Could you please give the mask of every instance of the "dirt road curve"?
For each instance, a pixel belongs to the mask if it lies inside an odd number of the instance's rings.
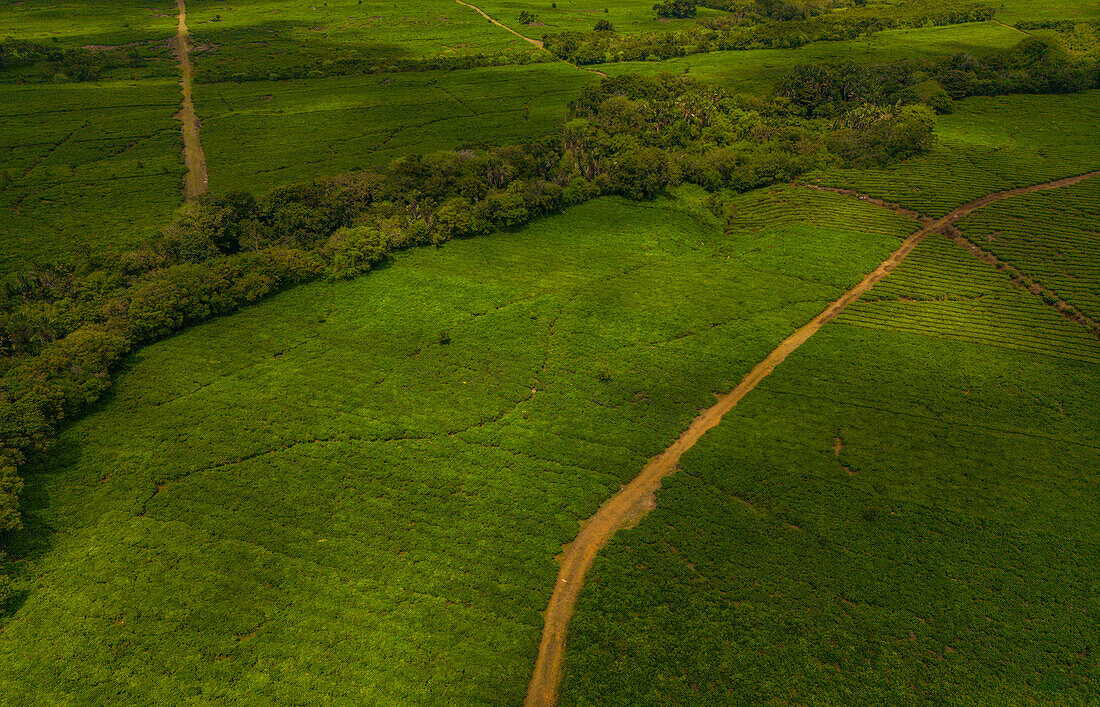
[[[527,37],[494,19],[479,8],[462,0],[456,0],[457,3],[473,10],[477,12],[490,22],[497,26],[502,28],[519,38],[535,46],[540,49],[544,48],[542,41]]]
[[[990,194],[959,207],[946,216],[926,225],[911,235],[876,269],[817,316],[785,340],[750,372],[736,388],[698,416],[684,433],[665,451],[651,460],[636,478],[602,505],[596,514],[586,522],[575,540],[564,549],[558,576],[544,619],[544,629],[533,674],[524,703],[526,707],[544,707],[556,704],[567,630],[585,575],[600,548],[626,523],[639,519],[655,506],[654,495],[663,478],[673,473],[683,453],[689,449],[731,409],[764,378],[825,324],[836,317],[849,305],[894,270],[917,245],[927,237],[944,229],[977,209],[999,200],[1036,191],[1068,186],[1100,174],[1094,172],[1043,184]]]
[[[176,0],[178,11],[178,26],[176,38],[176,53],[179,60],[182,76],[181,82],[183,98],[182,107],[175,117],[181,121],[184,146],[184,160],[188,171],[184,178],[184,194],[187,202],[207,191],[208,183],[206,161],[201,145],[199,132],[200,126],[192,100],[192,67],[189,56],[190,50],[184,0]]]

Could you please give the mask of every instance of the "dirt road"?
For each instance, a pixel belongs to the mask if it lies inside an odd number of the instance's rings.
[[[493,18],[478,7],[462,0],[456,0],[457,3],[473,10],[477,12],[491,23],[503,29],[538,48],[546,51],[543,42],[526,36],[521,34]],[[580,70],[596,74],[603,78],[607,78],[607,74],[601,71],[595,69],[579,66],[566,61],[563,59],[557,59]]]
[[[794,351],[822,327],[896,268],[914,248],[930,235],[941,231],[977,209],[999,200],[1037,191],[1068,186],[1100,174],[1094,172],[1047,183],[990,194],[959,207],[947,215],[926,225],[905,239],[897,250],[859,283],[784,341],[751,371],[734,390],[725,395],[712,407],[702,412],[673,444],[649,462],[637,477],[602,505],[596,514],[584,523],[578,536],[564,550],[556,583],[544,617],[544,629],[534,670],[524,703],[526,707],[543,707],[556,704],[568,625],[572,617],[584,578],[597,553],[620,528],[643,517],[655,506],[655,493],[664,478],[674,472],[683,453],[689,449],[730,410]]]
[[[188,171],[184,178],[183,188],[185,200],[190,201],[207,191],[208,184],[206,160],[200,141],[200,124],[194,109],[192,98],[192,69],[184,0],[176,0],[178,11],[178,26],[175,44],[182,75],[181,81],[183,98],[182,107],[175,117],[181,121],[184,146],[184,160]]]
[[[535,46],[540,49],[544,48],[543,42],[523,35],[507,26],[494,19],[479,8],[462,0],[455,0],[459,4],[476,11],[491,23],[505,30],[519,38]]]

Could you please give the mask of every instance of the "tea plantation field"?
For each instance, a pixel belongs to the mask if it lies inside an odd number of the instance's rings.
[[[967,239],[1011,266],[1094,320],[1100,320],[1100,264],[1096,256],[1100,242],[1100,181],[1093,179],[1056,192],[1037,193],[993,205],[974,214],[959,224],[962,232]]]
[[[512,144],[541,137],[561,124],[567,105],[583,87],[598,82],[599,76],[559,63],[439,72],[420,72],[273,82],[220,83],[201,86],[197,106],[204,118],[203,137],[214,191],[239,189],[262,193],[276,186],[388,163],[395,157],[465,146]]]
[[[52,260],[69,260],[81,254],[121,249],[146,239],[168,220],[179,203],[183,170],[179,156],[182,147],[178,122],[171,118],[178,108],[179,88],[173,80],[133,82],[108,82],[49,85],[0,85],[0,119],[5,127],[0,133],[0,233],[3,239],[0,251],[0,276],[31,264]]]
[[[952,243],[938,237],[925,242],[898,271],[799,350],[682,459],[683,470],[665,482],[654,511],[638,528],[618,534],[589,575],[572,629],[562,703],[591,705],[885,702],[1088,704],[1100,695],[1095,658],[1100,631],[1095,610],[1100,548],[1095,502],[1100,462],[1100,342]]]
[[[784,217],[722,234],[690,193],[648,205],[603,198],[518,231],[405,253],[384,269],[348,283],[308,285],[144,349],[129,361],[109,402],[67,429],[52,460],[27,476],[26,530],[11,547],[21,580],[32,589],[0,623],[0,687],[4,694],[47,701],[128,702],[328,699],[343,701],[516,704],[523,697],[561,547],[596,506],[779,341],[877,264],[915,224],[885,211],[841,196],[785,187],[745,197],[744,210]]]
[[[415,0],[403,3],[351,0],[331,0],[319,4],[294,0],[239,0],[230,4],[217,0],[191,0],[188,5],[188,23],[199,51],[197,57],[197,80],[255,77],[300,66],[322,72],[338,60],[362,60],[383,66],[405,59],[446,58],[507,55],[514,61],[527,60],[538,52],[531,45],[498,28],[492,27],[479,14],[450,0]]]

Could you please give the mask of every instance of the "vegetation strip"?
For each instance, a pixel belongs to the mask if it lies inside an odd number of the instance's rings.
[[[1037,296],[1067,319],[1083,326],[1100,339],[1100,322],[1090,317],[1011,264],[979,246],[960,232],[954,225],[943,228],[942,234],[954,243],[984,262],[1007,274],[1011,283]],[[792,184],[797,184],[814,190],[830,192],[854,197],[927,224],[932,222],[931,218],[913,210],[852,190],[799,182],[795,180]],[[1081,181],[1100,174],[1100,170],[1080,176]]]
[[[206,161],[200,141],[199,124],[192,99],[192,69],[184,0],[176,0],[179,18],[176,39],[176,49],[182,75],[181,83],[183,96],[182,107],[175,117],[181,121],[184,146],[184,158],[188,170],[184,180],[184,192],[186,200],[191,201],[207,191],[208,183]]]
[[[750,391],[826,323],[834,318],[892,271],[928,236],[940,232],[974,211],[996,201],[1033,192],[1069,186],[1100,174],[1095,171],[1046,183],[989,194],[959,207],[948,214],[913,233],[877,268],[808,323],[782,342],[742,380],[734,390],[721,397],[715,405],[701,413],[678,439],[662,453],[650,461],[637,477],[602,505],[595,515],[584,522],[576,538],[563,551],[560,570],[544,618],[544,629],[533,674],[524,703],[526,707],[536,707],[556,704],[562,669],[566,634],[585,576],[597,553],[620,528],[645,516],[655,505],[655,493],[664,478],[674,472],[681,456],[689,449]]]

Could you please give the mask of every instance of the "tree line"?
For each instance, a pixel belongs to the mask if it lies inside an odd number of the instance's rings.
[[[906,60],[880,65],[835,64],[798,66],[778,81],[775,93],[790,100],[809,117],[831,116],[849,110],[853,104],[926,104],[941,113],[951,112],[954,100],[977,95],[991,96],[1018,93],[1068,93],[1100,87],[1100,60],[1086,58],[1076,59],[1054,45],[1035,38],[1027,38],[1014,47],[980,57],[964,54],[957,54],[933,60]]]
[[[612,33],[571,31],[545,34],[542,38],[545,48],[559,58],[580,65],[628,61],[655,61],[714,51],[797,48],[814,42],[847,40],[889,29],[946,25],[989,20],[994,16],[994,9],[982,5],[945,0],[931,0],[871,6],[861,5],[830,12],[813,4],[765,0],[668,0],[655,6],[655,13],[667,17],[695,17],[696,5],[726,11],[723,16],[699,20],[687,30],[618,35]]]

